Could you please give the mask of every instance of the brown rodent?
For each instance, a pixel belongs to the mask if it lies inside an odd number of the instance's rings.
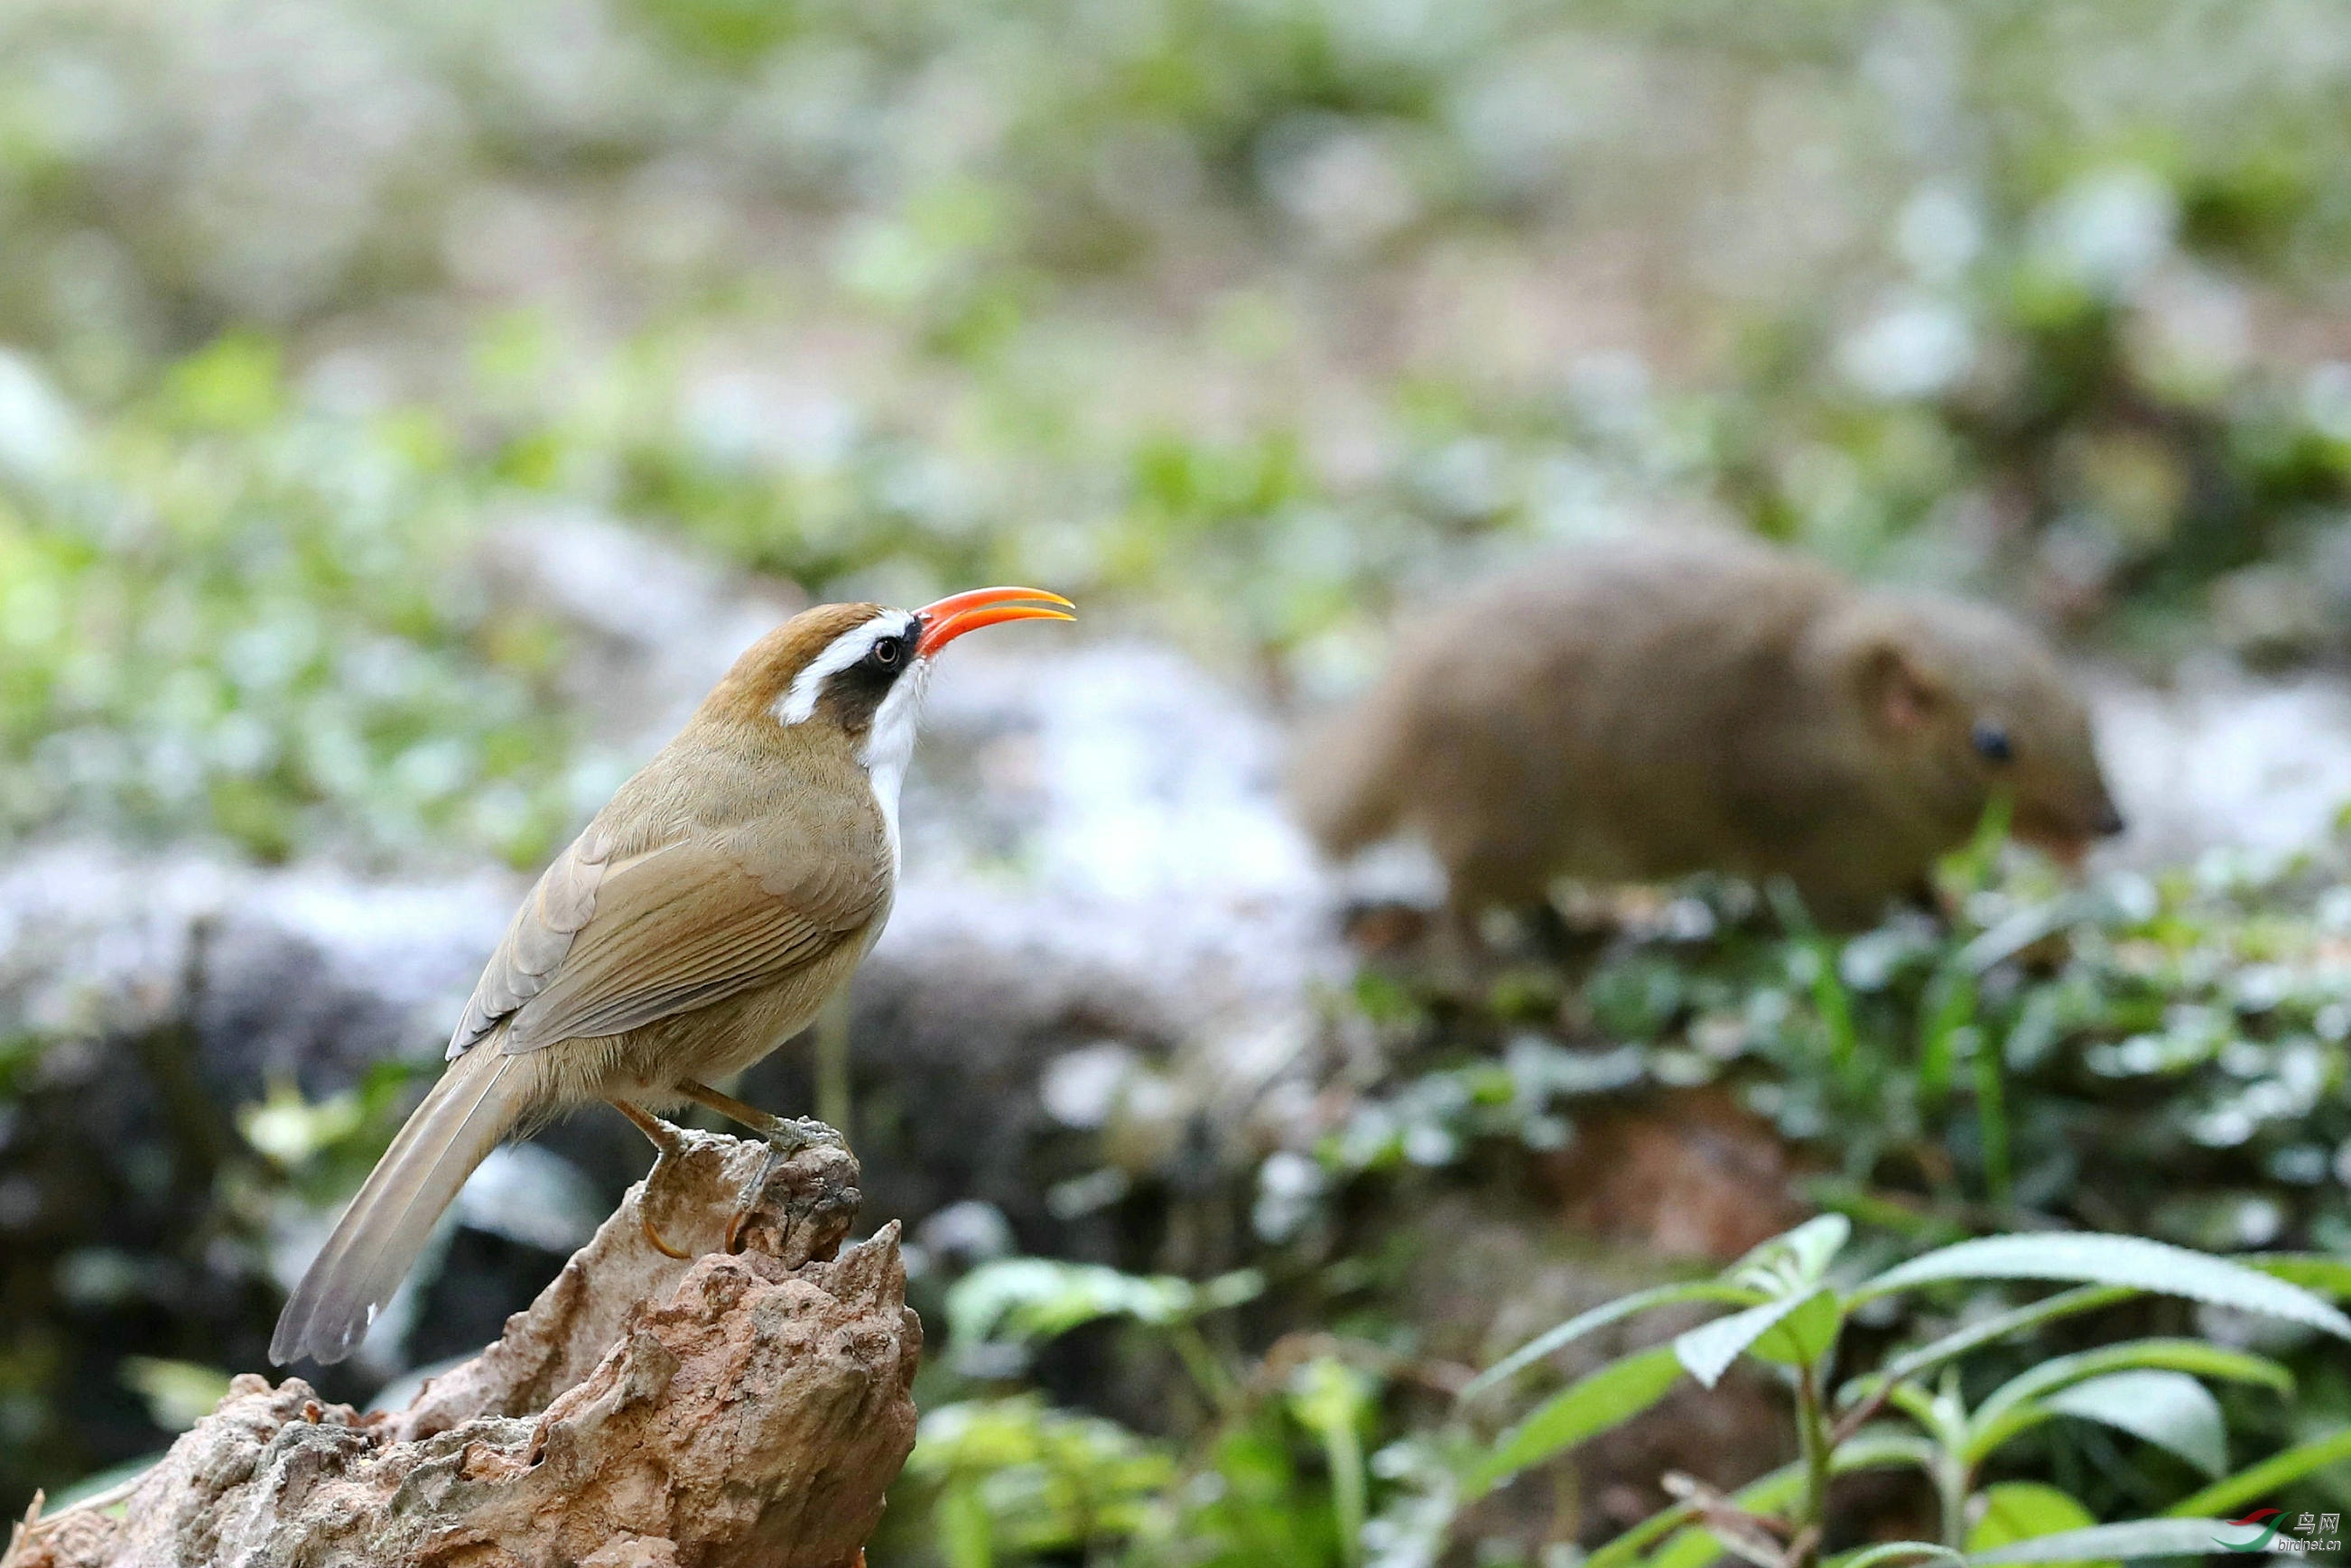
[[[1825,567],[1738,535],[1677,531],[1570,549],[1537,559],[1441,607],[1410,632],[1384,679],[1307,747],[1296,777],[1303,820],[1326,852],[1340,857],[1402,831],[1422,836],[1447,870],[1456,910],[1533,904],[1559,875],[1597,882],[1650,882],[1705,870],[1792,881],[1816,919],[1842,927],[1869,923],[1893,896],[1917,890],[1933,861],[1970,838],[1997,788],[2011,791],[2015,833],[2070,860],[2122,825],[2096,762],[2086,710],[2042,641],[1997,611],[1947,598],[1861,591]]]

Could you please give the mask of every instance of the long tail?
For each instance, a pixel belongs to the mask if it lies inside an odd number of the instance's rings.
[[[1318,728],[1297,756],[1292,771],[1292,792],[1302,824],[1326,854],[1339,860],[1395,831],[1402,810],[1400,739],[1392,694],[1381,686]]]
[[[500,1051],[501,1039],[494,1035],[455,1060],[411,1117],[370,1176],[285,1307],[272,1338],[270,1359],[282,1366],[307,1355],[323,1364],[341,1360],[357,1345],[410,1269],[438,1219],[474,1170],[528,1110],[538,1073],[518,1058]]]

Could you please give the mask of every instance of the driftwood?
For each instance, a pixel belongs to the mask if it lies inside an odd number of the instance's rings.
[[[860,1198],[856,1162],[837,1147],[807,1147],[774,1168],[734,1255],[720,1249],[726,1224],[767,1152],[760,1144],[690,1132],[684,1153],[634,1187],[590,1242],[484,1354],[433,1379],[403,1411],[363,1413],[320,1402],[306,1382],[240,1375],[214,1414],[183,1436],[158,1465],[115,1492],[20,1524],[0,1568],[847,1568],[857,1562],[915,1434],[911,1384],[921,1349],[921,1323],[906,1307],[895,1224],[843,1250]],[[643,1214],[669,1246],[695,1256],[674,1260],[648,1241]]]

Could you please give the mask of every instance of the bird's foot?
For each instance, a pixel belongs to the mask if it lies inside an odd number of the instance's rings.
[[[760,1129],[761,1134],[780,1157],[788,1157],[805,1147],[828,1146],[847,1151],[848,1144],[843,1134],[825,1123],[812,1118],[771,1118],[769,1126]]]
[[[810,1146],[830,1146],[847,1152],[848,1143],[840,1131],[811,1118],[783,1118],[766,1112],[695,1080],[679,1080],[674,1088],[685,1097],[757,1133],[768,1145],[758,1172],[746,1186],[737,1210],[726,1231],[726,1248],[731,1253],[740,1250],[741,1234],[778,1162]]]
[[[672,1247],[659,1232],[646,1206],[657,1185],[664,1167],[681,1154],[683,1144],[679,1128],[630,1103],[616,1099],[610,1102],[638,1127],[656,1147],[656,1160],[644,1179],[640,1200],[640,1228],[647,1242],[664,1256],[680,1260],[689,1260],[694,1254]]]
[[[769,1117],[758,1130],[768,1145],[756,1174],[747,1185],[725,1233],[725,1249],[730,1255],[742,1250],[741,1232],[751,1218],[777,1165],[805,1148],[825,1145],[847,1151],[847,1141],[836,1129],[812,1118]]]

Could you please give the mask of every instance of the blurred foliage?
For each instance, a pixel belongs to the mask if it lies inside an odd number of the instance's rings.
[[[50,448],[26,458],[0,497],[0,742],[15,764],[0,773],[0,826],[17,833],[70,821],[132,835],[216,832],[261,859],[341,846],[381,856],[448,843],[533,863],[577,809],[565,791],[568,727],[549,698],[564,642],[557,626],[495,606],[469,550],[476,494],[451,473],[445,441],[429,419],[413,413],[365,422],[316,418],[288,402],[277,350],[259,340],[232,337],[172,366],[153,392],[86,435],[69,413],[49,413]],[[30,370],[0,362],[26,399],[41,394]]]
[[[2350,906],[2330,869],[2218,854],[2156,879],[2120,873],[2086,891],[2065,890],[2030,861],[1958,894],[1949,921],[1907,915],[1843,943],[1782,936],[1739,887],[1697,885],[1636,921],[1581,973],[1533,961],[1472,997],[1415,993],[1376,975],[1357,988],[1393,1051],[1474,1049],[1475,1056],[1364,1093],[1320,1153],[1332,1177],[1458,1164],[1494,1137],[1545,1151],[1573,1140],[1574,1106],[1625,1093],[1726,1082],[1787,1139],[1830,1155],[1820,1191],[1832,1203],[1896,1193],[1924,1212],[2056,1213],[2088,1228],[2136,1230],[2204,1248],[2351,1247],[2350,1165],[2351,974],[2343,962]],[[1882,1202],[1855,1211],[1884,1223],[1898,1207]]]
[[[361,5],[256,0],[168,16],[138,5],[19,6],[0,21],[0,330],[37,353],[70,400],[111,415],[225,329],[286,341],[285,414],[430,406],[465,485],[554,493],[684,531],[737,559],[830,588],[906,591],[977,573],[1117,591],[1209,643],[1300,650],[1307,679],[1347,679],[1386,602],[1521,538],[1615,526],[1672,492],[1873,570],[2007,584],[2056,618],[2155,637],[2137,611],[2213,608],[2229,640],[2273,657],[2341,651],[2351,583],[2343,518],[2351,402],[2331,266],[2351,224],[2340,19],[2288,6],[1761,5],[1337,5],[1327,0],[764,5],[721,0]],[[380,462],[367,440],[317,464]],[[444,497],[391,497],[402,519]]]
[[[1253,1218],[1263,1279],[1196,1286],[1029,1257],[983,1263],[946,1291],[948,1344],[929,1395],[943,1429],[1022,1432],[1001,1483],[957,1446],[920,1458],[886,1543],[932,1542],[941,1563],[1225,1562],[1228,1528],[1250,1544],[1231,1561],[1431,1563],[1475,1545],[1478,1563],[1548,1562],[1473,1506],[1498,1482],[1633,1421],[1700,1363],[1708,1383],[1742,1352],[1836,1378],[1787,1389],[1836,1433],[1836,1473],[1911,1469],[1928,1477],[1921,1528],[1974,1550],[2137,1513],[2232,1514],[2253,1503],[2337,1511],[2351,1495],[2351,1393],[2336,1342],[2231,1307],[2246,1274],[2204,1276],[2188,1253],[2163,1254],[2162,1281],[2207,1304],[2133,1314],[2130,1290],[2101,1286],[2099,1239],[2056,1276],[2089,1283],[2021,1307],[1980,1278],[1922,1260],[1901,1277],[1938,1286],[1903,1305],[1862,1280],[1909,1257],[2017,1226],[2016,1246],[2064,1251],[2099,1228],[2228,1253],[2329,1300],[2347,1299],[2351,1221],[2344,897],[2330,864],[2215,855],[2193,869],[2069,890],[2032,859],[1989,843],[1947,865],[1948,924],[1909,916],[1846,941],[1781,934],[1742,888],[1698,883],[1667,900],[1531,926],[1520,962],[1474,993],[1432,982],[1418,965],[1368,969],[1339,1005],[1343,1028],[1374,1030],[1387,1073],[1337,1092],[1331,1129],[1311,1156],[1281,1151],[1259,1165]],[[1447,1191],[1509,1192],[1612,1108],[1662,1106],[1706,1084],[1726,1085],[1808,1158],[1821,1218],[1712,1280],[1665,1284],[1562,1327],[1468,1385],[1388,1303],[1380,1237]],[[1730,1319],[1587,1371],[1513,1423],[1481,1398],[1607,1323],[1679,1302],[1801,1306],[1838,1257],[1843,1304],[1819,1325],[1794,1312],[1711,1358]],[[1113,1316],[1123,1339],[1157,1346],[1193,1396],[1162,1403],[1144,1431],[1052,1412],[1021,1389],[1043,1344]],[[1833,1546],[1885,1525],[1807,1492],[1801,1465],[1737,1493],[1740,1508],[1825,1524]],[[1610,1563],[1700,1563],[1692,1502],[1667,1509],[1604,1550]],[[1206,1337],[1201,1323],[1259,1298],[1328,1329]],[[1569,1488],[1546,1539],[1599,1548],[1611,1533]],[[1344,1518],[1361,1528],[1276,1539],[1247,1531]],[[1884,1367],[1913,1381],[1883,1410],[1868,1375]],[[1102,1500],[1081,1530],[1061,1497]],[[1995,1141],[2008,1150],[2004,1184],[1985,1156]],[[1134,1378],[1134,1347],[1102,1363]]]

